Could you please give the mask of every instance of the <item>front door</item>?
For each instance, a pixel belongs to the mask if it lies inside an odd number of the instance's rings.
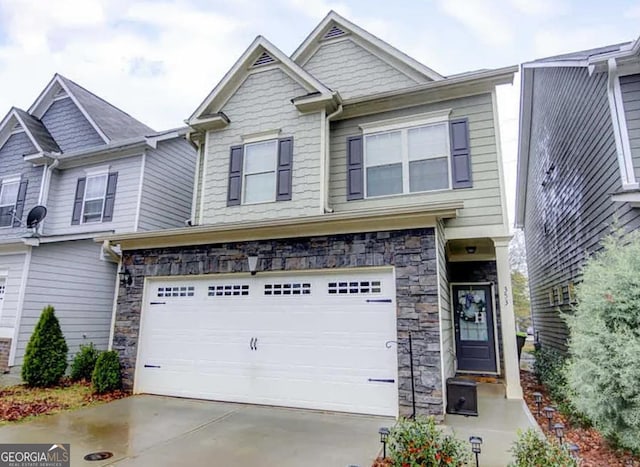
[[[496,364],[492,289],[490,285],[478,284],[461,284],[452,286],[454,311],[454,318],[457,365],[457,371],[497,373]]]

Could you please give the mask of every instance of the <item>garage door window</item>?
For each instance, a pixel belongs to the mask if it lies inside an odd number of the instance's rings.
[[[208,287],[208,297],[233,296],[249,296],[249,284],[234,284],[232,285],[217,285]]]
[[[175,286],[173,287],[159,287],[157,295],[159,297],[193,297],[195,293],[195,286]]]
[[[273,284],[265,284],[264,289],[264,295],[309,295],[311,292],[311,283],[275,283]]]
[[[356,294],[376,294],[381,293],[381,281],[345,281],[341,282],[328,282],[328,293],[333,295]]]

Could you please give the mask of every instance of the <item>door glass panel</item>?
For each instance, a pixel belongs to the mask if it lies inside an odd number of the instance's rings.
[[[489,333],[487,315],[487,299],[485,290],[474,290],[470,288],[457,289],[456,316],[459,324],[460,334],[460,340],[465,341],[478,341],[487,342],[489,339]]]

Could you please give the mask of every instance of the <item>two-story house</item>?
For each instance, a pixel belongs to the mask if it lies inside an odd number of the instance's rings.
[[[538,60],[522,65],[521,103],[516,218],[516,227],[524,228],[526,243],[533,318],[541,343],[565,352],[567,345],[568,330],[561,314],[570,310],[576,299],[574,286],[581,281],[581,269],[586,259],[601,248],[601,241],[616,221],[620,228],[630,232],[640,226],[640,40]]]
[[[109,340],[119,259],[117,250],[104,250],[92,240],[97,235],[121,232],[131,232],[181,226],[190,215],[196,152],[184,137],[186,129],[158,133],[63,76],[55,75],[27,112],[13,107],[0,124],[0,367],[19,367],[28,341],[44,305],[54,305],[71,352],[75,352],[79,344],[92,342],[99,348],[106,348]],[[26,226],[27,213],[37,204],[47,207],[46,219],[34,230]]]
[[[413,399],[408,340],[412,335],[415,400],[419,412],[444,416],[446,379],[457,374],[490,375],[503,380],[508,397],[521,398],[507,250],[509,240],[496,109],[496,85],[512,82],[515,66],[444,77],[331,11],[290,57],[259,35],[187,121],[198,150],[192,227],[154,232],[107,236],[100,238],[122,248],[123,262],[134,281],[119,288],[113,346],[121,355],[126,385],[135,392],[385,415],[411,412]]]

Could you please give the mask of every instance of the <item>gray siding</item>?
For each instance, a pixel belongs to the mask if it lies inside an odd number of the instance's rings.
[[[192,146],[182,138],[159,143],[157,149],[147,151],[144,168],[144,173],[138,230],[150,230],[184,226],[184,221],[191,217],[191,208],[194,178],[196,153]]]
[[[43,225],[43,232],[47,235],[56,235],[97,231],[113,230],[117,232],[133,231],[138,200],[142,155],[137,155],[114,160],[105,163],[82,167],[55,171],[51,181],[48,202],[49,211]],[[112,222],[91,223],[76,225],[71,225],[74,199],[78,177],[86,177],[86,171],[96,166],[103,166],[108,164],[110,172],[118,172],[118,177],[113,218]]]
[[[68,97],[53,102],[41,119],[44,124],[60,147],[63,152],[67,152],[79,149],[98,146],[104,144],[103,140],[98,134],[72,100]]]
[[[446,242],[443,222],[439,221],[436,227],[436,242],[438,269],[438,289],[440,309],[441,337],[443,369],[443,381],[446,382],[446,379],[455,376],[455,349],[454,332],[450,296],[450,290],[448,276],[448,267],[446,255]]]
[[[26,346],[43,308],[50,304],[54,307],[70,351],[70,357],[76,352],[80,344],[92,342],[100,349],[107,349],[109,335],[116,275],[116,264],[99,260],[101,246],[90,240],[45,244],[33,249],[18,339],[15,365],[20,367]]]
[[[250,75],[222,109],[232,123],[222,131],[210,132],[207,139],[206,168],[203,194],[204,208],[202,223],[206,224],[296,217],[306,215],[316,215],[320,213],[320,133],[323,120],[320,113],[301,115],[290,100],[295,97],[305,95],[306,91],[280,69],[272,69]],[[242,144],[242,135],[280,129],[280,137],[294,136],[292,201],[286,201],[226,207],[230,147]]]
[[[634,166],[636,180],[640,180],[640,74],[626,76],[620,77],[620,82],[628,133],[631,150]]]
[[[621,181],[606,88],[607,77],[604,73],[590,76],[585,68],[539,68],[534,71],[534,81],[530,155],[525,214],[525,233],[534,327],[539,331],[542,343],[564,351],[566,347],[567,329],[557,310],[570,311],[566,287],[570,281],[579,282],[581,269],[586,258],[600,248],[600,242],[616,216],[622,227],[629,229],[640,227],[640,210],[630,208],[628,204],[610,202],[611,193],[621,190]],[[563,287],[563,303],[558,306],[549,304],[548,293],[556,286]]]
[[[503,224],[501,196],[493,112],[491,94],[483,94],[395,111],[340,121],[331,122],[331,161],[330,200],[335,212],[378,207],[398,207],[413,203],[441,202],[463,200],[465,208],[460,210],[458,217],[447,221],[445,227],[481,226]],[[346,201],[346,159],[347,137],[361,134],[360,124],[436,111],[443,109],[452,109],[450,119],[468,117],[469,124],[473,186],[469,189],[450,190],[383,197],[353,201]]]
[[[6,283],[4,299],[0,311],[0,328],[14,328],[19,302],[20,289],[23,279],[25,260],[25,253],[19,254],[6,254],[0,255],[0,271],[6,279]]]
[[[43,168],[41,167],[34,167],[29,163],[25,163],[22,155],[35,153],[36,151],[29,138],[25,132],[21,132],[11,135],[2,148],[0,148],[0,179],[9,176],[19,175],[28,180],[27,193],[22,219],[25,220],[30,209],[37,204],[40,192]],[[0,228],[0,239],[16,238],[25,234],[27,229],[20,227],[7,227],[5,228]]]
[[[420,84],[348,38],[344,40],[330,41],[320,47],[303,67],[330,89],[339,92],[344,99],[414,86]]]

